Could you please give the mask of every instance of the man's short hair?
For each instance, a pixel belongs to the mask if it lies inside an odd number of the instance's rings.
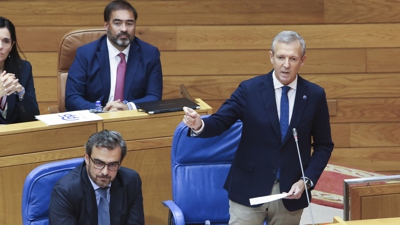
[[[133,12],[135,21],[137,20],[138,15],[136,10],[129,2],[122,0],[116,0],[111,2],[105,7],[104,14],[104,22],[108,22],[110,19],[111,14],[113,11],[120,10],[127,10]]]
[[[299,42],[302,48],[302,56],[304,56],[306,52],[306,45],[304,40],[297,32],[291,31],[283,31],[276,35],[272,42],[271,46],[271,50],[274,55],[275,53],[275,44],[276,42],[291,43],[296,41],[300,41]]]
[[[120,133],[116,131],[114,131],[105,130],[92,134],[89,138],[89,139],[85,145],[86,154],[90,156],[91,156],[92,151],[93,147],[103,147],[109,149],[109,150],[114,149],[119,146],[121,149],[121,161],[123,160],[127,152],[127,149],[126,144]]]

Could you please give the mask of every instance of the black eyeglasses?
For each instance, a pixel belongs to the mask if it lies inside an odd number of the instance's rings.
[[[89,156],[91,160],[93,163],[93,167],[96,169],[100,170],[104,169],[105,166],[107,166],[108,170],[113,171],[115,171],[119,169],[120,165],[120,163],[118,162],[112,162],[107,164],[102,161],[98,160],[94,160],[91,156]]]

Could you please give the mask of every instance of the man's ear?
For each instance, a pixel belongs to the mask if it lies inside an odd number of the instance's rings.
[[[269,54],[270,58],[270,62],[273,63],[274,61],[273,57],[274,55],[272,51],[270,51]]]
[[[88,154],[84,154],[86,155],[84,156],[86,165],[89,165],[89,161],[90,159]]]
[[[308,56],[304,55],[301,60],[301,64],[303,65],[307,57]]]

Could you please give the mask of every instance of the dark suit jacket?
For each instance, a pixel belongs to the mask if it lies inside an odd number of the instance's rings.
[[[110,90],[110,69],[109,56],[107,46],[107,36],[105,35],[99,39],[83,46],[77,49],[75,59],[69,70],[66,86],[66,109],[70,111],[75,110],[94,109],[96,100],[100,100],[104,107],[108,101]],[[162,96],[163,84],[159,49],[135,37],[130,46],[125,78],[124,95],[125,100],[136,103],[160,100]]]
[[[57,225],[65,224],[72,225],[98,225],[98,213],[95,192],[87,174],[85,161],[83,164],[77,167],[57,182],[53,189],[49,210],[49,218],[50,224]],[[143,202],[141,186],[141,180],[137,172],[127,168],[121,167],[118,172],[116,177],[111,185],[110,194],[110,213],[111,225],[143,225],[144,221]]]
[[[231,200],[243,205],[250,206],[249,198],[264,196],[271,194],[277,170],[280,166],[280,191],[288,192],[293,184],[301,178],[301,170],[295,142],[292,132],[293,127],[297,129],[299,144],[305,176],[309,178],[316,184],[330,157],[333,147],[331,136],[329,116],[325,92],[322,88],[305,80],[298,76],[297,88],[293,112],[288,132],[284,140],[281,140],[280,128],[272,76],[272,70],[270,73],[242,82],[232,95],[220,108],[218,112],[209,117],[204,119],[205,127],[199,137],[208,137],[218,135],[228,129],[233,123],[239,119],[243,122],[242,136],[224,187],[227,191]],[[305,192],[299,200],[284,199],[283,202],[286,208],[291,211],[298,210],[308,205]],[[315,148],[311,157],[311,147]]]
[[[40,113],[36,99],[36,97],[32,72],[32,66],[28,61],[22,60],[20,62],[20,74],[18,78],[20,83],[25,89],[25,93],[24,97],[22,101],[19,100],[19,96],[17,94],[13,94],[7,97],[7,102],[8,106],[6,120],[0,115],[0,123],[5,124],[9,124],[22,122],[33,121],[35,120],[35,115],[39,115]]]

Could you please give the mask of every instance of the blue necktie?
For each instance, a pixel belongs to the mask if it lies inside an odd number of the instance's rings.
[[[100,196],[98,207],[98,224],[101,225],[110,225],[110,221],[109,206],[107,199],[107,191],[109,187],[107,186],[108,187],[96,189]]]
[[[282,89],[281,101],[280,108],[280,123],[281,137],[282,143],[286,135],[289,124],[289,103],[287,94],[290,89],[290,87],[288,86],[283,86]],[[278,168],[277,176],[277,179],[280,179],[280,168]]]
[[[282,88],[282,92],[280,110],[280,121],[281,137],[282,141],[283,141],[286,135],[288,127],[289,127],[289,103],[287,94],[290,89],[290,87],[288,86],[283,86]]]

